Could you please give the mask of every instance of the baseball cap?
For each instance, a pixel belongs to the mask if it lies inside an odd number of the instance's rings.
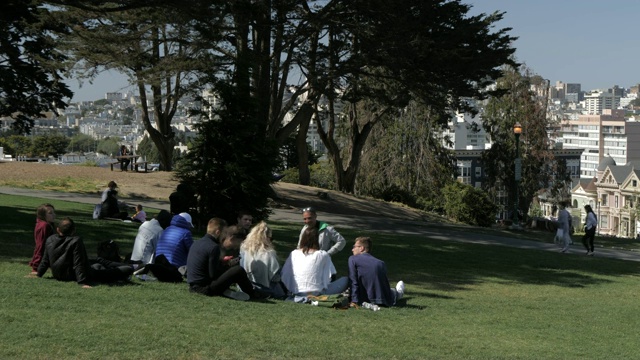
[[[187,213],[185,212],[183,212],[178,215],[182,217],[190,224],[190,225],[193,229],[192,219],[191,216]]]

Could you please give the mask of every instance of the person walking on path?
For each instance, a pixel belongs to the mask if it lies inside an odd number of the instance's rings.
[[[303,220],[305,224],[300,233],[299,237],[298,248],[301,248],[303,235],[307,229],[314,228],[316,229],[318,236],[319,250],[324,250],[331,256],[342,250],[346,246],[346,241],[340,233],[336,231],[334,227],[324,222],[317,220],[317,214],[314,208],[310,207],[303,209]]]
[[[585,234],[582,238],[582,242],[587,251],[587,256],[593,256],[594,252],[594,243],[595,233],[597,226],[597,218],[591,206],[587,204],[584,208],[586,212],[585,228]]]
[[[558,230],[563,232],[560,234],[559,232],[555,235],[560,238],[559,240],[562,247],[562,253],[566,253],[569,249],[572,242],[570,234],[571,224],[571,220],[570,213],[566,209],[567,204],[564,200],[559,203],[558,219],[557,220],[558,226]]]

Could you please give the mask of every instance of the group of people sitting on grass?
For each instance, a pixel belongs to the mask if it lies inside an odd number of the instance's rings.
[[[43,277],[49,268],[54,278],[61,281],[74,281],[86,288],[95,283],[106,283],[126,280],[134,276],[144,280],[154,279],[170,282],[182,282],[185,277],[190,291],[209,296],[224,296],[238,300],[273,298],[308,303],[313,296],[342,294],[350,298],[350,306],[357,307],[365,303],[386,306],[395,306],[404,294],[404,283],[400,280],[394,288],[390,287],[385,263],[371,255],[372,241],[367,237],[357,237],[348,262],[349,276],[338,277],[331,257],[346,247],[346,240],[335,228],[317,219],[316,210],[306,207],[302,212],[305,224],[300,233],[297,248],[291,252],[281,268],[272,242],[273,232],[264,221],[252,226],[253,216],[247,212],[239,212],[236,225],[229,226],[221,217],[208,220],[206,235],[195,242],[192,237],[193,223],[188,212],[173,214],[163,209],[156,217],[141,224],[134,242],[132,253],[125,263],[101,258],[89,259],[81,237],[76,234],[74,221],[66,216],[55,226],[55,208],[50,204],[43,204],[38,208],[34,235],[36,245],[31,263],[32,276]]]

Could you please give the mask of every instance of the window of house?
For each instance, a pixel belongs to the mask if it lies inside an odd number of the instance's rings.
[[[614,198],[614,206],[615,208],[619,208],[619,197],[616,195]]]
[[[600,221],[600,223],[599,227],[602,228],[607,228],[609,227],[608,222],[608,215],[602,215],[599,221]]]
[[[601,198],[601,206],[608,206],[608,198],[607,194],[603,194]]]
[[[637,180],[632,180],[632,185],[633,187],[637,187]]]

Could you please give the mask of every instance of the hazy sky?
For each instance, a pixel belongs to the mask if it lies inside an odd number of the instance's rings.
[[[554,85],[557,80],[573,83],[582,83],[582,90],[605,89],[617,85],[624,87],[629,87],[640,83],[640,36],[638,24],[640,13],[640,1],[632,0],[467,0],[473,7],[470,14],[491,13],[497,10],[506,12],[503,20],[496,25],[501,28],[512,27],[510,34],[519,38],[514,44],[518,61],[523,62],[536,73],[549,80]],[[104,98],[105,92],[125,92],[130,89],[125,77],[115,72],[100,75],[92,84],[85,83],[80,89],[77,81],[71,79],[68,83],[75,94],[73,101],[93,100]]]

